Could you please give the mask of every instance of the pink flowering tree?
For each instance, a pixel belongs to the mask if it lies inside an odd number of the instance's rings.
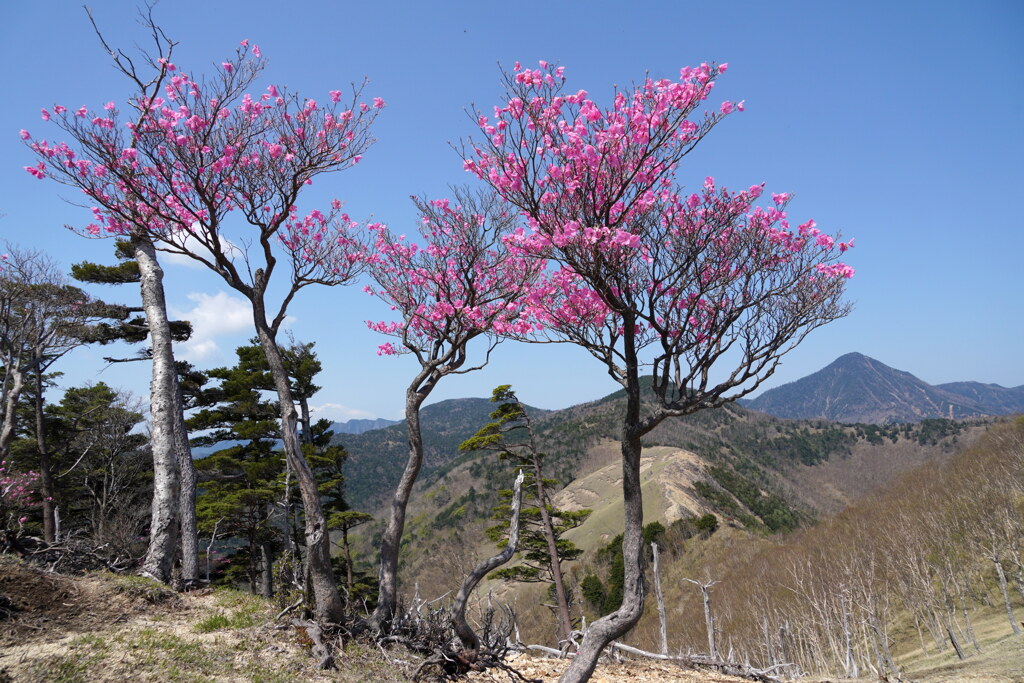
[[[536,259],[516,257],[503,238],[510,234],[514,216],[492,195],[455,191],[455,201],[413,199],[422,215],[419,242],[410,241],[378,224],[369,226],[376,236],[375,247],[369,259],[369,269],[375,283],[364,289],[390,305],[397,315],[396,321],[368,322],[370,328],[396,339],[379,346],[379,355],[411,355],[420,367],[406,390],[405,416],[409,440],[408,460],[392,501],[389,522],[381,541],[379,600],[372,622],[377,629],[385,628],[394,615],[397,603],[397,574],[400,546],[408,500],[424,459],[419,416],[420,407],[442,378],[483,368],[502,335],[526,334],[532,327],[521,318],[527,290],[544,264]],[[482,350],[475,364],[469,364],[470,344],[482,337]]]
[[[3,525],[5,547],[18,549],[18,539],[23,529],[30,510],[41,505],[42,501],[38,491],[40,477],[38,473],[32,471],[24,472],[13,472],[7,460],[0,462],[0,521]]]
[[[41,161],[27,170],[38,177],[50,176],[82,190],[93,205],[93,221],[83,231],[96,235],[125,235],[166,252],[186,256],[210,269],[250,302],[256,334],[266,356],[279,398],[285,456],[303,496],[308,567],[319,618],[337,622],[342,618],[343,606],[331,570],[327,529],[315,480],[297,439],[297,413],[278,342],[279,330],[296,295],[307,286],[344,284],[356,276],[363,265],[362,246],[339,202],[301,214],[297,209],[300,195],[316,176],[352,168],[374,140],[370,129],[384,102],[379,98],[364,102],[361,86],[329,91],[321,103],[272,84],[259,93],[248,93],[266,64],[258,47],[245,42],[209,77],[193,77],[171,61],[172,42],[154,27],[157,56],[148,59],[145,78],[125,58],[116,62],[137,88],[128,100],[125,114],[111,101],[98,110],[55,107],[43,116],[58,125],[74,142],[51,144],[22,133]]]
[[[837,259],[851,245],[819,231],[811,220],[793,229],[787,219],[788,194],[776,194],[764,204],[761,184],[734,193],[707,178],[697,189],[686,191],[675,178],[682,158],[727,115],[743,109],[743,103],[726,102],[700,115],[725,64],[681,69],[679,80],[649,78],[632,88],[614,91],[610,107],[601,107],[584,91],[567,91],[562,68],[542,62],[537,70],[517,66],[505,77],[506,95],[490,116],[474,112],[482,135],[463,148],[464,166],[523,214],[528,224],[509,241],[518,252],[546,258],[556,264],[530,294],[529,314],[544,340],[572,342],[592,353],[626,392],[621,435],[623,473],[625,585],[622,607],[592,624],[562,681],[583,681],[590,677],[602,648],[635,625],[643,610],[642,500],[640,482],[641,438],[665,419],[723,405],[755,390],[777,367],[782,357],[812,330],[849,313],[841,298],[852,270]]]

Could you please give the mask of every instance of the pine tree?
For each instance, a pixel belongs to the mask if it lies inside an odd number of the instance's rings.
[[[280,437],[275,405],[264,398],[264,390],[269,383],[261,348],[249,345],[236,348],[238,360],[236,366],[211,369],[206,374],[218,383],[198,392],[194,400],[198,408],[188,420],[190,430],[206,433],[191,440],[194,446],[206,446],[227,443],[226,447],[197,462],[202,482],[202,492],[197,498],[197,514],[201,528],[209,532],[216,525],[221,533],[242,539],[242,551],[236,552],[228,579],[239,579],[238,573],[243,572],[251,591],[272,594],[272,564],[284,537],[275,522],[277,502],[281,499],[280,478],[284,471],[284,457],[274,447]],[[256,585],[262,572],[262,585]]]
[[[556,508],[550,502],[549,491],[558,485],[557,480],[543,477],[543,462],[546,455],[539,450],[529,413],[509,385],[501,385],[494,390],[491,401],[500,405],[490,415],[492,421],[459,447],[462,451],[485,450],[497,451],[501,460],[510,461],[515,469],[524,471],[524,506],[521,512],[520,551],[521,563],[495,572],[492,576],[511,581],[552,583],[561,637],[567,640],[573,628],[563,578],[562,563],[576,559],[583,553],[573,542],[562,537],[566,532],[581,525],[591,515],[591,510],[570,511]],[[505,521],[488,529],[486,534],[501,545],[508,531],[512,490],[505,490],[500,493],[502,501],[494,510],[494,518]]]

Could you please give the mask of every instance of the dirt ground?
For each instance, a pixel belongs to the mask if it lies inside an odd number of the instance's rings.
[[[351,645],[338,655],[338,671],[318,671],[299,632],[273,622],[275,608],[260,598],[232,591],[203,591],[179,595],[145,579],[107,574],[55,575],[0,554],[0,683],[52,681],[56,683],[143,681],[340,681],[344,683],[406,681],[415,664],[393,654],[391,661],[366,646]],[[665,664],[625,663],[600,666],[592,680],[603,683],[625,683],[635,681],[733,683],[743,679],[685,670]],[[565,667],[566,661],[519,655],[508,663],[527,677],[554,682]],[[475,674],[472,681],[513,681],[506,672]]]
[[[159,584],[135,577],[99,573],[74,576],[53,574],[0,554],[0,682],[65,683],[140,681],[256,681],[267,683],[339,681],[345,683],[407,681],[417,665],[413,658],[392,653],[386,658],[378,649],[353,643],[337,654],[337,671],[319,671],[308,650],[309,642],[297,629],[275,622],[276,607],[263,599],[236,591],[210,590],[179,595]],[[1024,638],[1008,638],[986,646],[986,653],[960,663],[920,662],[914,682],[1024,683]],[[628,661],[600,665],[591,680],[597,683],[738,683],[744,679],[682,668],[669,662]],[[524,677],[553,683],[567,666],[567,661],[519,654],[507,662]],[[478,683],[521,681],[506,672],[493,670],[469,678]]]
[[[592,683],[720,683],[749,682],[744,679],[705,671],[697,671],[681,668],[668,663],[652,663],[640,661],[630,661],[617,664],[600,664],[591,679]],[[537,679],[547,683],[556,681],[568,664],[567,660],[538,658],[527,655],[515,655],[507,662],[526,678]],[[470,675],[470,681],[509,683],[510,678],[506,673],[493,670],[485,673]]]

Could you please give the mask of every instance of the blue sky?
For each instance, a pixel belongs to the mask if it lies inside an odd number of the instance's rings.
[[[376,127],[378,141],[357,168],[316,183],[300,208],[315,208],[338,195],[354,217],[379,219],[400,230],[414,230],[410,194],[445,195],[447,184],[471,182],[449,144],[474,132],[464,109],[473,103],[487,109],[499,101],[498,63],[557,61],[566,66],[569,87],[586,89],[601,103],[617,85],[652,76],[676,76],[680,67],[713,60],[731,65],[715,90],[715,99],[747,100],[747,112],[727,118],[684,163],[678,178],[693,187],[709,175],[734,188],[766,181],[768,191],[795,193],[790,216],[857,239],[849,261],[858,271],[849,288],[854,314],[812,334],[765,386],[793,381],[854,350],[932,382],[974,380],[1012,386],[1024,384],[1023,232],[1019,203],[1024,185],[1021,113],[1024,96],[1024,4],[1016,2],[634,2],[495,3],[299,2],[163,0],[155,9],[156,19],[179,44],[175,61],[194,74],[215,68],[245,38],[259,44],[270,63],[263,82],[284,83],[314,98],[368,76],[367,94],[389,102]],[[131,92],[101,51],[78,1],[0,2],[0,58],[7,86],[0,121],[0,238],[45,250],[66,266],[81,259],[108,262],[112,243],[81,238],[63,228],[87,224],[89,212],[63,201],[71,192],[51,181],[38,182],[21,169],[33,160],[17,136],[24,127],[40,138],[56,135],[39,119],[39,109],[54,104],[97,107]],[[362,321],[388,317],[382,305],[352,288],[304,292],[292,311],[291,329],[299,340],[314,340],[325,367],[317,402],[331,418],[399,417],[412,367],[409,359],[377,358],[378,337]],[[486,370],[444,381],[431,399],[488,395],[496,384],[512,383],[526,402],[551,409],[593,399],[617,388],[589,355],[569,347],[503,345]],[[215,278],[193,267],[168,262],[167,290],[172,310],[196,323],[197,340],[178,351],[202,368],[231,363],[233,348],[250,335],[246,312]],[[62,363],[65,385],[102,381],[145,395],[148,383],[142,367],[103,367],[110,349],[82,349]],[[135,2],[97,0],[94,12],[110,43],[128,49],[147,40],[135,19]],[[137,292],[93,291],[112,300],[135,300]]]

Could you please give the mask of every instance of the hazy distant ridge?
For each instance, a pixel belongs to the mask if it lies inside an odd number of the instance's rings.
[[[353,419],[343,422],[336,422],[332,423],[331,428],[336,434],[362,434],[368,431],[385,428],[392,425],[397,424],[397,421],[383,418],[378,418],[374,419]]]

